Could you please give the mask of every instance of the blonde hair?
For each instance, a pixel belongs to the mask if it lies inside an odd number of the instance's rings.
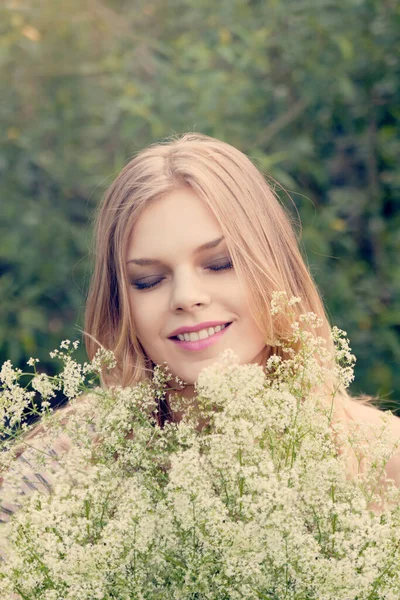
[[[152,145],[141,151],[127,164],[109,188],[97,216],[96,229],[95,269],[88,297],[85,329],[87,333],[86,345],[89,358],[93,357],[100,344],[114,352],[119,366],[114,371],[114,381],[124,386],[134,384],[149,376],[153,366],[136,336],[129,309],[126,264],[127,246],[132,229],[145,208],[152,202],[183,186],[190,188],[213,212],[224,234],[237,276],[249,292],[253,316],[266,341],[271,353],[280,355],[281,349],[273,343],[290,333],[290,319],[283,317],[273,317],[269,308],[273,292],[279,290],[301,298],[301,302],[293,306],[295,317],[313,311],[323,322],[318,334],[325,338],[328,350],[333,349],[330,326],[320,296],[301,255],[295,233],[289,217],[271,186],[250,159],[237,149],[228,144],[208,136],[196,133],[187,133]],[[338,393],[341,398],[348,397],[344,389]]]

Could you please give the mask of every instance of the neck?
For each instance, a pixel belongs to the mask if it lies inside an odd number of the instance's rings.
[[[178,389],[167,388],[165,399],[170,413],[171,419],[174,422],[180,422],[189,407],[194,407],[194,398],[195,394],[194,385],[187,385]]]

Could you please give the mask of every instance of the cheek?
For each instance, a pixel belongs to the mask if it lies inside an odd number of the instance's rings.
[[[241,313],[250,313],[250,304],[251,298],[249,290],[247,290],[245,284],[240,281],[235,273],[235,277],[233,281],[231,286],[226,290],[228,295],[226,296],[233,299],[238,309],[240,309]]]
[[[251,304],[250,295],[242,288],[238,288],[236,297],[237,305],[236,303],[238,313],[241,321],[245,329],[246,338],[249,342],[257,344],[261,346],[265,343],[264,336],[257,323],[250,308]],[[244,334],[242,330],[240,334]]]
[[[251,332],[250,337],[252,341],[253,344],[260,350],[266,346],[267,344],[265,337],[254,321],[254,326]]]
[[[140,340],[144,332],[148,330],[148,324],[149,320],[148,309],[145,302],[142,302],[142,299],[136,297],[131,294],[130,301],[130,312],[134,328]]]
[[[142,343],[146,340],[149,341],[156,339],[155,336],[156,333],[160,334],[161,322],[161,317],[160,302],[155,301],[151,298],[131,293],[130,302],[130,311],[133,323],[137,336]]]
[[[232,292],[232,298],[234,298],[236,309],[242,320],[246,321],[247,323],[255,326],[255,322],[250,308],[250,298],[248,294],[242,288],[238,286],[235,292]]]

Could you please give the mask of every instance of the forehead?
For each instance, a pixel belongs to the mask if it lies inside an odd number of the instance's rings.
[[[190,189],[179,189],[166,196],[153,202],[143,212],[134,226],[130,238],[128,254],[142,254],[146,251],[146,256],[163,254],[178,248],[182,251],[193,249],[204,243],[222,235],[222,231],[217,220],[208,206]]]

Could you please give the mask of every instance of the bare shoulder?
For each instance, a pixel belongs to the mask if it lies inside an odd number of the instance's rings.
[[[354,399],[350,399],[347,406],[349,415],[351,419],[357,422],[371,424],[376,424],[378,425],[382,423],[382,418],[384,417],[388,418],[388,424],[391,430],[394,439],[400,439],[400,418],[392,414],[386,412],[374,406],[364,404]]]
[[[349,415],[351,419],[357,422],[374,425],[382,425],[383,421],[381,417],[385,416],[389,419],[387,424],[390,428],[392,442],[398,446],[389,460],[386,465],[386,471],[388,476],[393,479],[396,485],[400,488],[400,418],[390,413],[386,413],[378,408],[370,405],[363,404],[351,398],[347,406]]]

